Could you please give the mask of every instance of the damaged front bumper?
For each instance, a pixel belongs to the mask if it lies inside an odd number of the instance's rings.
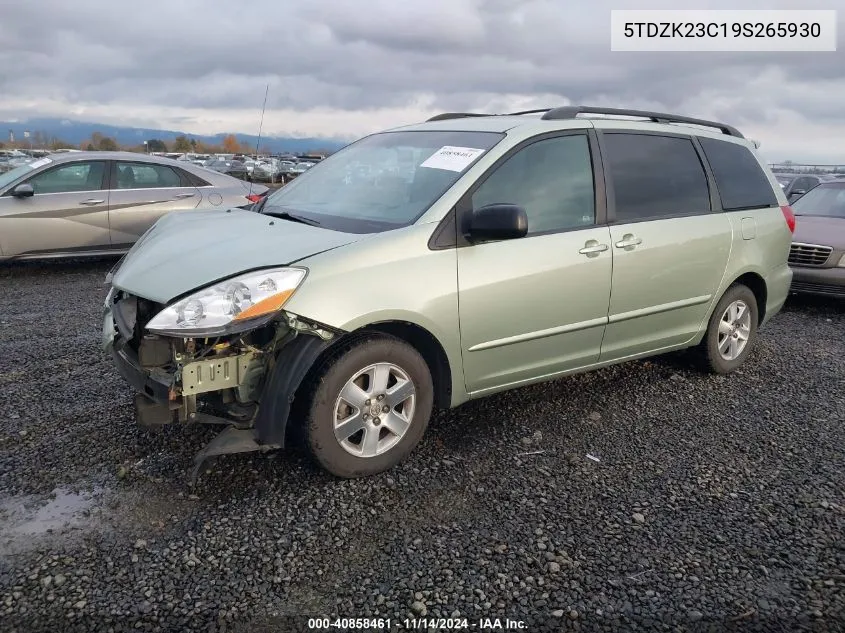
[[[308,323],[293,315],[281,313],[279,319],[252,331],[225,338],[180,338],[150,334],[145,328],[146,323],[164,307],[112,288],[104,303],[102,347],[112,355],[116,369],[135,391],[135,417],[138,424],[149,427],[177,423],[195,423],[223,425],[228,427],[197,455],[192,481],[196,480],[203,462],[210,457],[237,452],[262,451],[280,448],[284,445],[284,430],[293,396],[311,363],[340,333],[316,324]],[[279,354],[282,347],[290,347],[287,354]]]

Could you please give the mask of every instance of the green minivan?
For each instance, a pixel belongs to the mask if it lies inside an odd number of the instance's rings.
[[[367,136],[343,148],[248,210],[232,209],[166,215],[147,231],[109,275],[102,342],[135,392],[136,419],[145,426],[179,423],[219,424],[224,428],[196,457],[195,476],[206,458],[227,453],[276,449],[297,441],[329,472],[342,477],[366,476],[388,469],[406,457],[422,437],[434,407],[449,408],[480,396],[692,346],[706,369],[726,375],[746,361],[759,329],[781,309],[789,292],[791,273],[787,262],[795,219],[779,185],[755,151],[755,145],[730,125],[661,113],[577,106],[501,115],[449,112],[425,122]]]

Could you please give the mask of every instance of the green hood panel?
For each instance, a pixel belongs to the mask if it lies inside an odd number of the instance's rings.
[[[114,275],[112,282],[115,287],[135,295],[160,303],[168,303],[177,297],[210,284],[251,270],[291,264],[304,258],[357,241],[368,236],[338,232],[243,210],[233,209],[175,213],[164,216],[132,248]]]

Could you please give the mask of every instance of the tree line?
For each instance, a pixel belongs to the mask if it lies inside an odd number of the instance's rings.
[[[66,149],[78,149],[88,151],[126,151],[156,153],[236,154],[250,154],[255,152],[255,147],[241,141],[233,134],[226,135],[219,144],[212,144],[183,135],[178,136],[170,142],[154,138],[133,145],[119,144],[116,139],[98,132],[93,132],[90,138],[85,140],[77,145],[67,142],[56,136],[49,136],[41,132],[34,132],[29,139],[18,139],[14,142],[0,142],[0,149],[6,148],[55,150]],[[271,154],[268,147],[259,147],[259,154]],[[315,152],[330,153],[316,148]]]

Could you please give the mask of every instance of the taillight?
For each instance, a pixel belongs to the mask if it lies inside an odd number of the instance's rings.
[[[789,205],[785,205],[780,207],[790,232],[794,234],[795,229],[796,225],[796,219],[794,213]]]
[[[259,202],[262,198],[262,195],[258,194],[251,194],[246,196],[247,199],[251,202],[255,203]]]

